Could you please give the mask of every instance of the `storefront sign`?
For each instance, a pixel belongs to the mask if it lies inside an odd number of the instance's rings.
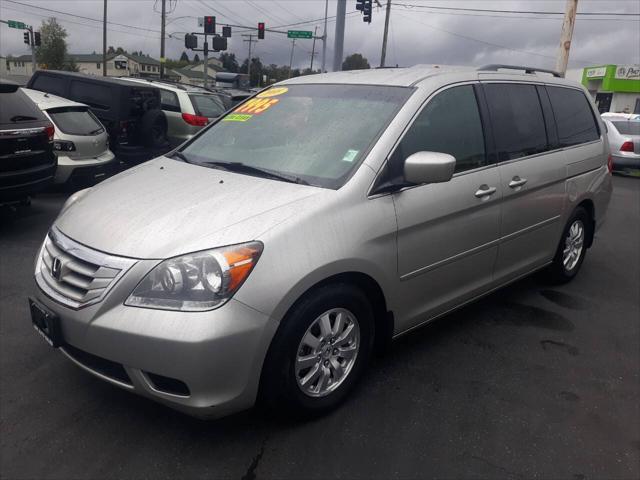
[[[598,68],[593,68],[587,69],[586,73],[586,77],[589,78],[593,78],[604,77],[606,73],[606,67],[596,67]]]
[[[636,80],[640,80],[640,65],[620,65],[616,67],[615,75],[615,79]]]

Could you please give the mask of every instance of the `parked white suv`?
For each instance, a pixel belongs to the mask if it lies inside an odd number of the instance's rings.
[[[137,78],[121,77],[122,80],[134,82],[151,84],[160,89],[161,97],[161,108],[167,117],[168,129],[167,135],[172,146],[176,146],[191,138],[196,133],[213,120],[217,119],[227,110],[229,103],[223,94],[219,94],[195,86]]]

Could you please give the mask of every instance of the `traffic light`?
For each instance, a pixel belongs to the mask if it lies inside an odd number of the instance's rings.
[[[356,10],[361,11],[365,10],[364,9],[364,6],[365,0],[356,0]]]
[[[25,31],[23,34],[24,42],[25,44],[30,45],[30,36],[28,31]]]
[[[227,50],[227,39],[224,37],[219,36],[215,36],[212,40],[212,49],[215,51],[223,51]]]
[[[198,44],[197,37],[196,35],[189,34],[185,34],[185,48],[190,49],[196,49]]]
[[[258,39],[264,39],[265,37],[265,23],[263,22],[259,22],[258,25]]]
[[[204,19],[204,33],[207,34],[215,34],[215,16],[205,16]]]
[[[230,26],[223,26],[222,31],[222,36],[226,38],[230,38],[232,35],[232,31]]]
[[[41,46],[41,36],[40,32],[34,32],[34,45],[37,46]]]
[[[363,5],[362,11],[363,13],[363,21],[369,23],[371,23],[372,11],[372,0],[364,0]]]

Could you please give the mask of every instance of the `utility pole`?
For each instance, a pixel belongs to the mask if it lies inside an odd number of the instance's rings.
[[[103,51],[102,58],[103,72],[103,76],[107,76],[107,17],[107,0],[103,0]]]
[[[314,35],[313,39],[311,56],[310,73],[313,73],[313,68],[314,58],[316,54],[315,51],[316,35],[317,31],[317,27],[318,26],[314,27]]]
[[[292,41],[292,45],[290,57],[289,71],[288,78],[291,78],[292,72],[292,65],[294,53],[295,43],[295,37]]]
[[[387,0],[386,11],[385,23],[384,30],[382,47],[380,65],[381,68],[385,66],[387,43],[389,24],[391,8],[391,0]]]
[[[559,72],[562,77],[564,77],[566,72],[568,61],[572,37],[575,24],[578,0],[566,0],[565,14],[561,32],[560,42],[556,67],[556,71]]]
[[[341,71],[342,69],[345,24],[346,10],[346,0],[338,0],[337,3],[335,37],[334,48],[333,71]]]
[[[203,85],[205,89],[208,87],[208,47],[207,36],[205,33],[204,37],[203,52],[204,63],[203,66]]]
[[[326,52],[327,30],[327,26],[328,4],[328,0],[325,0],[325,8],[324,27],[324,31],[322,39],[323,42],[322,53],[321,74],[326,71]]]
[[[160,76],[161,80],[164,76],[165,58],[165,38],[166,4],[166,0],[162,0],[161,15],[161,37],[160,60]],[[205,61],[205,73],[206,71],[206,59]],[[205,85],[206,83],[206,72],[205,74]],[[205,58],[206,56],[206,46],[205,48]],[[206,35],[205,37],[205,45],[206,43]]]
[[[254,40],[255,35],[251,34],[245,35],[247,34],[243,34],[242,37],[248,37],[248,39],[242,41],[247,42],[248,42],[249,46],[248,57],[248,62],[247,71],[249,79],[249,82],[251,82],[251,59],[252,43],[257,43],[257,39]]]
[[[31,25],[28,29],[30,35],[30,39],[32,58],[32,72],[33,74],[36,70],[36,62],[35,45],[35,41],[33,28]]]

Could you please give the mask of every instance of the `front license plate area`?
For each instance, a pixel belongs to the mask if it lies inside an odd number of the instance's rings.
[[[31,314],[32,323],[35,329],[52,347],[57,348],[62,345],[62,338],[59,317],[31,298],[29,298],[29,303]]]

